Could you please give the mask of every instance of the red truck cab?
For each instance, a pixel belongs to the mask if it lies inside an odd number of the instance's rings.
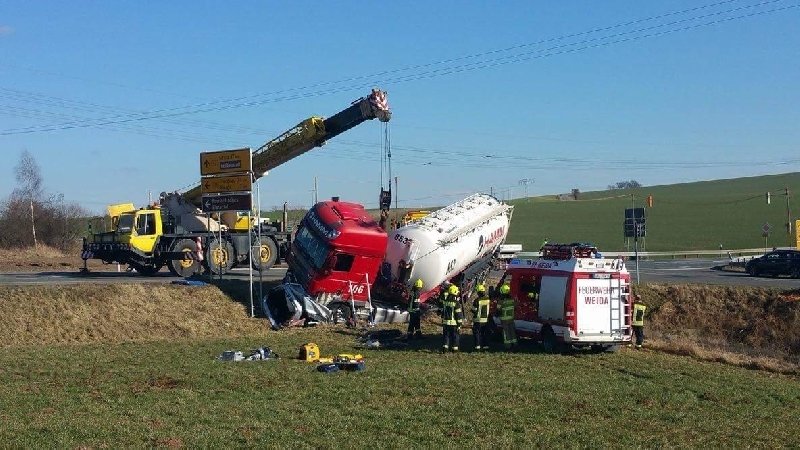
[[[368,298],[370,286],[375,280],[385,255],[388,237],[386,233],[360,204],[340,201],[335,197],[330,201],[319,202],[309,210],[298,227],[288,260],[290,270],[296,281],[302,285],[313,298],[322,295],[340,296],[344,299],[365,302]]]

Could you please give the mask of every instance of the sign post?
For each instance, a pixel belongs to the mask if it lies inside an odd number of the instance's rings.
[[[220,213],[229,211],[242,212],[247,211],[248,227],[248,244],[250,264],[249,271],[249,279],[250,291],[249,296],[251,317],[254,317],[253,284],[252,263],[253,259],[252,234],[252,209],[253,205],[252,190],[252,151],[248,148],[210,152],[200,153],[201,191],[202,189],[201,210],[206,213]],[[219,227],[217,250],[223,251],[222,227]],[[222,281],[223,267],[219,267],[220,280]],[[228,260],[215,262],[226,266]],[[224,258],[233,258],[235,255],[225,255]]]
[[[761,226],[762,235],[765,239],[764,250],[765,248],[764,253],[766,254],[768,250],[768,239],[772,226],[767,222],[766,222]]]

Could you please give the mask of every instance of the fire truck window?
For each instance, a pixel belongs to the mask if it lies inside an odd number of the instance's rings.
[[[529,279],[523,281],[520,285],[520,291],[524,297],[532,301],[538,301],[540,289],[540,283],[538,279]]]
[[[353,264],[354,259],[354,255],[343,253],[338,253],[337,256],[335,265],[333,269],[335,271],[341,271],[346,272],[350,270]]]

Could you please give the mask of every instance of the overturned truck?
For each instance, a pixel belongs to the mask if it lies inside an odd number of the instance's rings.
[[[378,322],[404,322],[408,318],[402,307],[407,303],[411,285],[418,279],[423,281],[422,303],[435,297],[445,282],[457,284],[462,292],[469,292],[476,283],[483,280],[496,262],[500,248],[507,235],[513,207],[485,194],[475,194],[388,233],[382,229],[360,204],[341,201],[337,198],[318,203],[309,210],[298,227],[288,259],[289,268],[285,283],[264,297],[262,305],[275,328],[304,322],[352,322],[357,318]]]

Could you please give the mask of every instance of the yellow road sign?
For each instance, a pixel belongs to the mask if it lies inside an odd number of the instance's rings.
[[[237,175],[213,177],[206,177],[201,180],[202,194],[215,193],[240,192],[250,191],[252,187],[251,176],[249,173],[244,175]]]
[[[239,173],[251,171],[251,151],[247,148],[241,149],[211,152],[204,152],[200,154],[200,162],[201,176],[229,173]]]

